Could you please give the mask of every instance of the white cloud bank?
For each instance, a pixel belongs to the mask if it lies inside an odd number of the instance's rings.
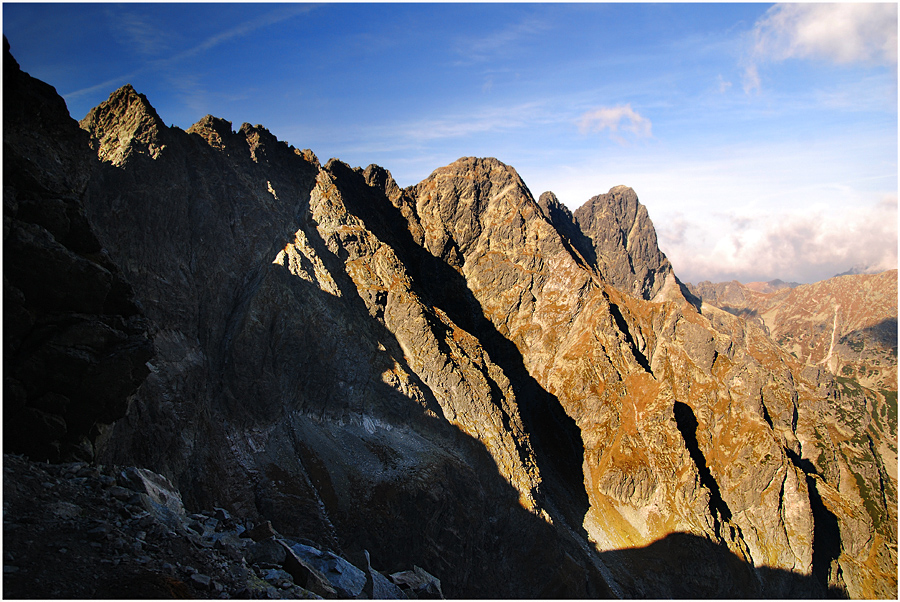
[[[838,210],[821,210],[810,212],[774,213],[758,217],[730,217],[728,226],[712,236],[711,245],[697,245],[694,237],[702,230],[708,236],[710,232],[708,225],[701,226],[684,219],[678,219],[658,226],[661,246],[673,263],[676,272],[682,280],[696,283],[700,278],[715,281],[739,280],[743,282],[776,278],[801,282],[812,282],[828,278],[855,267],[871,273],[897,268],[898,254],[897,195],[890,195],[869,206],[848,206]]]
[[[752,33],[753,39],[752,57],[745,69],[744,78],[744,89],[749,92],[760,87],[758,65],[765,61],[781,61],[792,58],[825,60],[839,64],[860,63],[896,65],[898,54],[897,28],[898,22],[898,8],[896,3],[849,3],[845,4],[778,4],[769,9],[755,25]]]
[[[618,131],[629,132],[638,138],[652,137],[652,125],[650,121],[632,109],[630,104],[611,107],[603,107],[584,113],[579,120],[579,128],[582,133],[593,132],[600,132],[608,129],[612,138],[620,142],[625,141],[618,135]]]

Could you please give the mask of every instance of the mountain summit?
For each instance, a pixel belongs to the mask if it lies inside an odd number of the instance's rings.
[[[607,193],[598,195],[592,198],[574,212],[575,222],[591,241],[593,253],[597,267],[608,283],[624,291],[644,299],[651,300],[659,293],[672,271],[669,261],[657,246],[656,232],[645,206],[640,203],[634,190],[626,186],[616,186]]]
[[[361,568],[360,595],[374,596],[382,578],[405,570],[449,597],[746,597],[896,597],[896,477],[885,458],[897,439],[861,446],[890,430],[875,430],[867,411],[866,390],[845,387],[781,348],[759,325],[710,305],[688,303],[634,190],[619,186],[570,213],[548,192],[536,200],[515,170],[496,159],[464,157],[404,189],[380,166],[354,167],[293,148],[262,127],[207,116],[186,131],[165,127],[145,98],[126,85],[86,117],[70,153],[91,154],[74,168],[85,187],[70,195],[123,284],[131,328],[111,341],[151,336],[156,354],[119,355],[146,366],[112,394],[128,411],[101,415],[81,447],[56,442],[54,461],[79,457],[103,466],[133,466],[188,509],[221,508],[216,525],[199,514],[170,528],[196,521],[196,542],[237,531],[235,516],[276,548],[269,566],[238,536],[219,536],[220,566],[235,566],[230,579],[248,592],[258,580],[328,593],[308,565],[287,553],[297,543]],[[80,385],[57,377],[53,363],[36,353],[49,330],[26,269],[8,265],[7,297],[16,299],[19,338],[5,340],[6,392],[16,391],[20,407],[41,408],[54,425],[80,416],[80,406],[57,412],[48,402]],[[32,230],[56,250],[62,234],[20,209],[27,205],[52,207],[55,191],[37,193],[21,184],[7,203],[10,239]],[[53,143],[57,129],[29,121],[4,128],[5,160],[27,161],[16,150],[12,132]],[[46,351],[75,357],[86,345],[77,331],[55,341]],[[210,584],[175,566],[169,578],[208,595]],[[6,579],[41,594],[41,581],[25,570]],[[24,75],[4,92],[13,99],[40,85]],[[7,452],[42,456],[7,436]],[[71,129],[74,122],[60,114],[52,126]],[[26,412],[4,426],[21,429]],[[263,573],[277,565],[287,576]]]

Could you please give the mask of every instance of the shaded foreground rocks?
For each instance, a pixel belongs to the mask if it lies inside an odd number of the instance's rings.
[[[254,525],[219,508],[190,514],[184,509],[179,493],[167,479],[146,469],[95,465],[85,463],[39,464],[15,455],[4,455],[4,564],[3,596],[8,599],[59,598],[255,598],[259,599],[368,598],[388,599],[443,598],[439,580],[418,567],[386,576],[371,568],[367,554],[362,569],[330,551],[283,537],[268,524]]]

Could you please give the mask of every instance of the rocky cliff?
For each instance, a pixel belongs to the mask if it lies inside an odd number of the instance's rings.
[[[6,46],[4,57],[3,215],[4,219],[4,450],[30,454],[33,459],[57,461],[67,457],[93,458],[94,444],[104,427],[125,415],[128,397],[135,391],[147,373],[146,362],[153,356],[153,345],[147,334],[148,326],[128,284],[97,239],[95,232],[85,215],[83,200],[93,161],[86,134],[69,118],[65,104],[52,87],[23,73]]]
[[[845,400],[859,410],[859,398],[838,390],[781,348],[759,326],[685,296],[657,242],[651,221],[632,190],[618,187],[571,214],[550,192],[536,201],[514,169],[494,159],[463,158],[402,189],[382,167],[355,168],[290,147],[263,128],[207,116],[186,131],[165,126],[145,97],[126,85],[79,122],[94,159],[79,168],[87,220],[143,307],[157,351],[126,415],[96,440],[99,463],[142,466],[170,478],[190,509],[220,507],[295,539],[305,538],[348,558],[370,553],[388,573],[417,565],[438,578],[447,597],[819,596],[843,592],[855,597],[896,596],[896,482],[878,458],[862,449],[852,472],[843,441],[858,438],[860,426],[835,418]]]
[[[656,232],[645,206],[640,203],[634,190],[626,186],[616,186],[607,193],[595,196],[575,211],[573,217],[578,229],[590,240],[590,245],[586,250],[588,256],[607,283],[625,292],[647,300],[654,299],[666,285],[667,279],[675,279],[669,261],[657,246]]]
[[[844,497],[862,500],[872,526],[896,524],[897,436],[897,270],[871,275],[845,275],[812,284],[759,291],[737,282],[715,284],[706,282],[690,287],[706,307],[713,305],[758,325],[787,353],[803,366],[801,371],[827,392],[831,402],[822,406],[824,431],[835,445],[835,452],[822,453],[815,464],[826,474],[830,474]]]

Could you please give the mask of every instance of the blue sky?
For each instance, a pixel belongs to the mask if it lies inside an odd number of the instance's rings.
[[[848,5],[694,4],[33,4],[3,3],[3,30],[22,69],[56,87],[77,120],[127,82],[146,95],[164,121],[185,129],[208,113],[234,122],[260,124],[297,148],[311,148],[323,162],[335,156],[356,167],[376,163],[390,170],[402,187],[463,156],[494,156],[516,168],[535,196],[550,189],[573,210],[595,195],[622,183],[634,188],[655,222],[661,246],[683,281],[780,279],[811,283],[859,265],[873,271],[897,267],[897,4]]]

